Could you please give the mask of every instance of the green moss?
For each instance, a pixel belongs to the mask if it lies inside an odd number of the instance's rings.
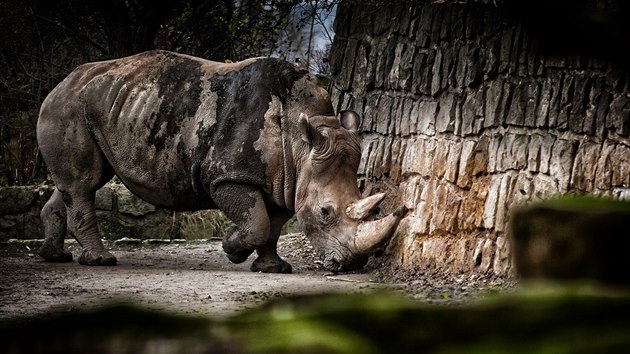
[[[551,198],[543,202],[542,205],[551,207],[562,208],[586,210],[593,210],[611,212],[630,212],[630,201],[617,200],[607,197],[572,195],[564,195]]]

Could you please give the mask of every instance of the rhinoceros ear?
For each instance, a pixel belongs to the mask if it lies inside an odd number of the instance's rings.
[[[357,131],[359,127],[360,123],[360,116],[355,112],[351,110],[345,110],[341,112],[340,113],[340,121],[342,126],[346,129],[352,131]]]
[[[318,129],[311,125],[307,115],[303,113],[300,113],[299,120],[299,127],[302,140],[309,144],[313,146],[319,146],[323,142],[324,138],[322,134],[318,130]]]

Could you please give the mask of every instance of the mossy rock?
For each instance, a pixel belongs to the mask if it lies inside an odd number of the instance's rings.
[[[522,279],[546,279],[569,280],[590,279],[608,283],[630,286],[630,259],[628,252],[630,245],[630,202],[591,197],[564,197],[551,199],[547,201],[526,206],[516,210],[511,216],[510,231],[512,254],[517,272]]]

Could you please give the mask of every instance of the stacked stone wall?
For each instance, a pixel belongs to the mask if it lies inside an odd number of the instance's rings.
[[[369,193],[376,189],[390,192],[389,204],[402,203],[411,209],[386,253],[388,261],[395,269],[413,270],[437,267],[446,270],[492,272],[501,275],[510,274],[511,264],[505,229],[514,206],[570,191],[630,199],[630,93],[628,76],[605,61],[583,56],[549,56],[536,51],[535,42],[524,26],[502,15],[501,9],[492,4],[426,3],[420,5],[372,6],[348,3],[339,7],[335,24],[336,36],[330,61],[335,75],[331,92],[336,109],[353,109],[362,115],[363,154],[359,169],[362,187]]]

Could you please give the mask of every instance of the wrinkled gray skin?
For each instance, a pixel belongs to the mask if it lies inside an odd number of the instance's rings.
[[[291,273],[291,266],[277,255],[276,246],[282,225],[295,213],[303,230],[321,254],[327,269],[337,271],[362,267],[370,254],[391,236],[404,211],[373,221],[367,220],[382,196],[362,200],[356,183],[356,173],[360,157],[357,113],[346,111],[336,118],[327,92],[317,85],[315,79],[286,62],[269,58],[259,58],[228,64],[162,51],[152,51],[121,59],[81,65],[50,93],[42,105],[37,127],[37,134],[40,150],[57,188],[41,213],[47,238],[38,253],[49,262],[72,261],[72,255],[62,247],[67,233],[84,247],[78,263],[89,265],[115,265],[116,259],[102,244],[97,225],[94,204],[95,192],[115,175],[134,193],[149,203],[175,210],[221,209],[236,225],[236,229],[224,239],[223,248],[232,262],[241,263],[255,250],[259,255],[250,268],[254,271]]]

